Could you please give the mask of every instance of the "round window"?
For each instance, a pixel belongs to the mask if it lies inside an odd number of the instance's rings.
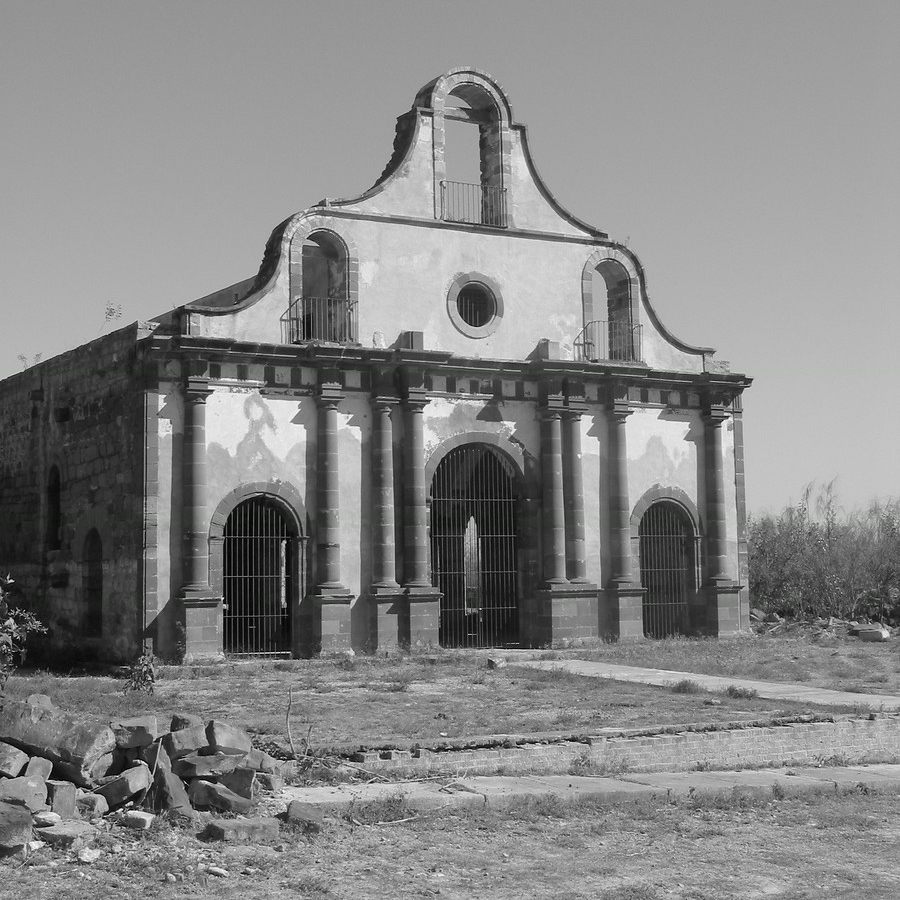
[[[479,273],[469,273],[458,276],[451,285],[447,298],[447,311],[455,327],[466,336],[477,339],[487,337],[495,332],[501,323],[504,311],[500,288],[491,279]]]
[[[491,291],[483,284],[474,282],[468,284],[460,290],[457,299],[457,307],[460,318],[467,324],[476,328],[484,327],[493,319],[496,313],[496,301]]]

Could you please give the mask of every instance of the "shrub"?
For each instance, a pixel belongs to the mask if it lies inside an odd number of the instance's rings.
[[[729,685],[725,688],[724,692],[728,697],[736,699],[753,699],[759,695],[755,689],[742,687],[735,685]]]
[[[15,670],[24,652],[28,636],[37,633],[46,633],[47,628],[29,611],[11,604],[14,581],[10,575],[0,576],[0,697],[2,697],[7,681]]]
[[[696,682],[689,679],[683,679],[671,685],[672,692],[682,694],[694,694],[699,693],[703,690]]]

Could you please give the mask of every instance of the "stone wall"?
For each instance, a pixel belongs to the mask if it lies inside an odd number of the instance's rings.
[[[49,646],[122,659],[132,658],[140,644],[143,480],[143,399],[137,374],[140,366],[139,339],[149,332],[136,323],[0,381],[0,565],[9,570],[22,590],[25,603],[50,627]],[[102,610],[92,621],[85,594],[83,555],[87,536],[95,528],[102,544]],[[48,482],[54,465],[60,474],[59,529],[48,526],[51,502],[48,497]]]

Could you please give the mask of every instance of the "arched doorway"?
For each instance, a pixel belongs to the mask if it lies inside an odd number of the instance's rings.
[[[229,514],[223,530],[223,647],[226,653],[250,655],[287,654],[291,649],[291,609],[298,569],[299,537],[295,524],[275,499],[268,496],[253,496],[238,504]]]
[[[519,627],[518,590],[518,480],[514,467],[504,455],[487,444],[469,443],[451,450],[439,463],[431,484],[431,547],[432,581],[442,593],[439,635],[440,645],[447,647],[485,647],[511,645],[518,642]]]
[[[84,636],[102,636],[103,578],[103,554],[101,538],[96,528],[92,528],[85,536],[82,555],[82,589],[84,604],[83,631]]]
[[[639,527],[639,542],[641,583],[645,591],[643,603],[643,631],[646,636],[656,639],[689,632],[689,601],[696,588],[694,529],[687,513],[679,503],[663,500],[652,503],[643,514]]]

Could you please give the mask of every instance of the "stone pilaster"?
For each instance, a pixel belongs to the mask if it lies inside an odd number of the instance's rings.
[[[395,515],[392,411],[398,404],[397,398],[388,396],[375,396],[372,401],[373,420],[372,431],[372,583],[370,591],[373,646],[379,651],[395,650],[400,645],[403,625],[406,615],[405,597],[396,579],[395,542]]]
[[[722,428],[730,416],[724,406],[710,403],[704,415],[704,430],[706,485],[705,517],[706,521],[706,575],[704,587],[707,599],[707,629],[713,634],[720,636],[738,633],[740,629],[740,586],[729,573],[726,533],[726,514]]]
[[[335,381],[325,381],[320,384],[317,397],[318,411],[317,448],[316,585],[312,598],[314,606],[314,634],[322,653],[345,652],[351,649],[350,605],[354,597],[341,581],[340,538],[340,495],[338,438],[337,433],[339,402],[344,399],[340,384]]]
[[[404,588],[408,603],[408,633],[401,638],[411,646],[437,646],[439,642],[440,593],[431,583],[428,552],[428,527],[426,497],[423,414],[428,399],[423,388],[409,386],[404,403],[406,422],[404,449]]]
[[[223,654],[222,599],[209,586],[209,519],[207,493],[208,476],[205,422],[207,397],[212,393],[206,378],[188,376],[184,385],[184,424],[182,454],[182,577],[180,623],[183,630],[185,661],[221,658]]]
[[[543,552],[543,580],[545,590],[567,585],[566,562],[565,504],[562,453],[562,411],[558,408],[548,406],[544,413],[543,431],[541,447],[542,466],[543,530],[544,539]]]
[[[643,590],[634,578],[631,548],[631,507],[628,482],[627,435],[627,419],[632,413],[624,389],[614,390],[609,405],[608,454],[609,466],[609,491],[612,571],[606,587],[606,619],[604,630],[621,641],[643,640]]]

